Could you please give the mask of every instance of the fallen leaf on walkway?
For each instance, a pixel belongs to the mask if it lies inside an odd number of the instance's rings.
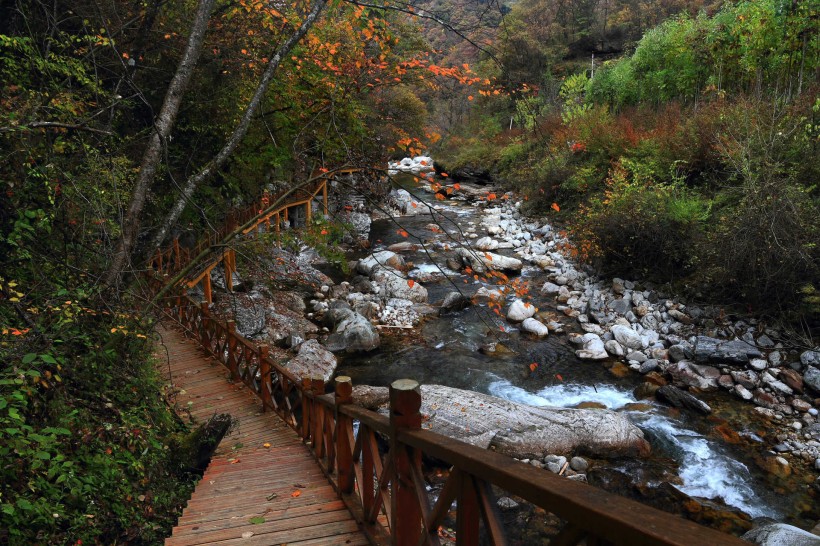
[[[263,444],[263,447],[266,448],[270,448],[271,446],[271,444],[266,442],[266,443]]]
[[[298,497],[301,495],[301,491],[300,490],[296,490],[291,493],[291,497],[294,498]]]
[[[272,493],[266,497],[267,502],[268,501],[272,500],[278,496],[278,494],[276,493]]]
[[[265,523],[265,519],[266,518],[257,516],[258,517],[253,517],[248,520],[249,522],[250,523],[255,525]]]
[[[247,532],[242,533],[241,538],[246,539],[251,538],[254,534],[255,533],[249,531]]]

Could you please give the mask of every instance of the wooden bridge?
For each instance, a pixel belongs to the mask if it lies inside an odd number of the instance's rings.
[[[211,316],[207,301],[196,302],[184,293],[190,282],[180,282],[181,290],[162,300],[166,315],[177,325],[160,330],[170,353],[171,371],[180,415],[198,421],[217,413],[230,413],[239,424],[223,441],[166,544],[175,546],[201,544],[363,544],[436,545],[451,542],[449,535],[441,536],[440,527],[452,520],[456,545],[507,544],[494,497],[499,493],[520,498],[560,517],[565,523],[549,545],[742,545],[746,542],[667,513],[421,428],[420,395],[418,383],[404,378],[391,384],[389,417],[353,405],[351,379],[339,376],[329,394],[322,379],[294,377],[264,345],[257,345],[237,334],[234,323]],[[449,465],[449,475],[435,502],[430,501],[422,468],[422,455]],[[176,243],[151,262],[164,280],[187,265]],[[222,242],[229,236],[227,232],[210,239],[214,250],[207,267],[226,260]],[[282,213],[282,209],[254,207],[259,213],[245,223],[257,227],[271,211]],[[324,187],[312,188],[307,207],[312,201]]]

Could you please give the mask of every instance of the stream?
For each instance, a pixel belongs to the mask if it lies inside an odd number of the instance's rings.
[[[751,411],[753,407],[719,391],[701,396],[713,409],[713,414],[705,418],[651,401],[636,399],[633,390],[644,381],[639,375],[613,361],[591,362],[578,359],[565,333],[552,333],[542,340],[521,332],[482,303],[444,316],[431,315],[412,331],[382,332],[382,348],[368,354],[340,355],[338,374],[352,376],[354,384],[385,386],[400,378],[412,378],[424,384],[437,384],[476,391],[534,406],[581,407],[604,407],[625,413],[642,429],[654,449],[649,461],[619,460],[597,462],[649,482],[669,481],[690,496],[722,502],[755,518],[762,517],[810,528],[818,516],[798,476],[780,478],[762,469],[757,462],[765,450],[766,425]],[[447,268],[445,261],[465,232],[473,229],[478,236],[484,236],[480,208],[458,197],[438,201],[411,177],[399,175],[400,184],[419,200],[418,214],[398,218],[399,226],[392,220],[376,220],[370,229],[371,251],[377,251],[399,242],[423,243],[424,248],[402,254],[412,267],[409,275],[427,288],[430,302],[436,304],[457,287],[468,297],[481,287],[498,288],[494,285]],[[538,307],[540,320],[561,322],[565,331],[583,333],[576,321],[557,311],[554,297],[539,294],[547,275],[540,267],[525,264],[518,281],[519,288],[527,291],[526,299]],[[427,207],[434,208],[440,231],[429,229],[433,218]],[[731,440],[719,432],[727,427],[736,433]],[[494,251],[512,257],[513,250]]]

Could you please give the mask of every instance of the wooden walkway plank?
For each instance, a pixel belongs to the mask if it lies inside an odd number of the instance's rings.
[[[170,362],[160,369],[171,381],[169,393],[181,418],[194,427],[217,413],[229,413],[236,422],[222,441],[172,533],[165,541],[166,546],[193,546],[206,544],[251,546],[256,545],[366,545],[368,541],[353,517],[327,480],[318,464],[299,436],[274,413],[263,413],[260,400],[241,383],[233,383],[226,368],[207,356],[195,340],[186,339],[178,330],[159,326],[163,347],[157,353],[162,360],[166,353]]]

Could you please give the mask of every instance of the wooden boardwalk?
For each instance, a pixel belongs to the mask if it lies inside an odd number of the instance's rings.
[[[169,358],[172,387],[176,393],[176,405],[179,415],[190,424],[202,423],[216,413],[229,413],[237,423],[222,442],[166,544],[170,546],[190,546],[203,544],[234,545],[366,545],[368,541],[301,439],[274,413],[262,413],[260,400],[240,382],[232,383],[226,368],[206,355],[195,340],[187,339],[178,330],[160,326],[158,330]],[[161,346],[159,355],[163,361],[165,356]]]

